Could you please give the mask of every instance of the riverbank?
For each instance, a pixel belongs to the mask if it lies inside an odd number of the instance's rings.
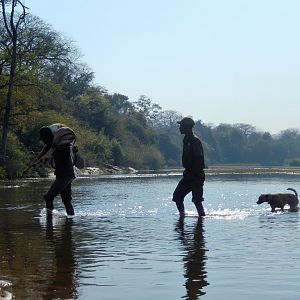
[[[234,165],[216,165],[214,166],[210,166],[204,170],[207,176],[220,175],[237,175],[239,174],[244,175],[251,174],[249,175],[267,174],[274,175],[279,174],[296,175],[300,175],[300,167],[278,166],[268,166]],[[106,164],[99,167],[87,167],[79,169],[75,167],[76,176],[92,176],[111,175],[134,174],[140,175],[141,174],[160,174],[165,176],[168,175],[176,175],[181,176],[184,168],[168,168],[155,170],[147,169],[138,170],[131,167],[123,167]],[[54,172],[46,172],[40,173],[35,172],[28,178],[41,178],[54,177]],[[6,181],[5,178],[1,180]]]
[[[136,173],[139,171],[131,167],[122,167],[106,164],[101,167],[86,167],[81,169],[75,168],[75,171],[77,175],[84,176],[89,176],[89,175],[93,176],[100,175],[119,174],[129,174]]]
[[[254,174],[252,175],[259,174],[300,174],[300,167],[278,166],[271,166],[273,167],[268,166],[234,165],[216,165],[214,166],[210,166],[204,170],[206,175],[239,174]],[[165,168],[167,169],[155,170],[137,170],[138,173],[146,173],[177,174],[182,174],[183,170],[182,168]]]
[[[258,166],[236,165],[222,165],[220,166],[211,166],[205,170],[206,175],[207,174],[300,174],[300,168],[298,167],[280,166]]]

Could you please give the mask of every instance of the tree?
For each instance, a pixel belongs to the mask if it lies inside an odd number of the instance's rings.
[[[262,165],[269,165],[273,163],[272,159],[273,159],[272,145],[267,141],[263,139],[261,139],[250,145],[251,148],[249,150],[251,151],[250,154],[251,157],[253,162],[259,163]]]
[[[74,100],[78,96],[82,95],[86,91],[88,90],[91,85],[91,83],[94,78],[94,73],[90,71],[90,70],[85,64],[79,63],[75,64],[76,56],[74,60],[69,60],[61,61],[57,60],[55,64],[51,64],[53,65],[47,69],[48,75],[51,80],[55,83],[61,85],[64,95],[67,100]],[[68,50],[72,51],[75,49],[70,49]]]
[[[163,111],[159,112],[156,120],[154,124],[154,127],[158,128],[173,129],[176,125],[176,131],[178,131],[178,126],[177,121],[179,121],[183,118],[182,114],[176,111],[172,110],[165,110],[167,111]]]
[[[179,166],[182,164],[181,163],[182,141],[178,134],[177,135],[173,134],[165,133],[160,133],[158,136],[158,140],[160,152],[162,153],[165,159],[168,166]]]
[[[207,144],[207,150],[206,148],[205,155],[207,156],[206,161],[210,163],[220,162],[220,158],[219,156],[220,152],[219,145],[215,137],[212,126],[210,125],[204,124],[200,121],[196,121],[194,129],[196,133],[198,133],[201,138],[203,141],[203,146]]]
[[[93,73],[83,64],[79,60],[79,52],[72,42],[54,30],[39,18],[27,13],[18,26],[17,36],[16,59],[12,65],[13,44],[9,32],[4,30],[0,31],[0,112],[4,115],[3,124],[3,134],[1,147],[1,152],[2,158],[6,158],[7,139],[8,125],[11,132],[21,131],[20,126],[26,124],[26,119],[30,118],[34,111],[41,111],[51,110],[58,111],[71,110],[72,103],[64,100],[73,100],[74,97],[83,93],[90,87],[93,77]],[[5,29],[5,20],[2,16],[0,20],[0,27]],[[3,166],[6,165],[4,159],[1,162]],[[13,65],[13,76],[11,70]]]
[[[115,93],[112,95],[106,94],[105,97],[109,101],[111,106],[114,113],[120,115],[126,115],[134,110],[134,107],[132,103],[130,102],[128,97],[117,93]]]
[[[288,129],[279,133],[279,134],[275,140],[275,146],[277,151],[276,153],[278,156],[278,160],[279,160],[281,164],[284,160],[284,159],[291,158],[300,157],[300,137],[299,130],[297,129]]]
[[[8,44],[4,41],[1,40],[1,44],[5,43],[7,47],[7,52],[9,59],[9,76],[7,88],[6,98],[3,119],[2,137],[2,141],[0,155],[0,165],[5,165],[9,127],[9,122],[11,110],[11,104],[13,95],[15,75],[16,68],[17,62],[17,55],[18,39],[19,29],[21,25],[24,21],[26,16],[26,8],[22,1],[18,0],[13,0],[9,1],[1,0],[2,18],[3,18],[4,28],[7,34],[8,38]],[[5,7],[10,7],[10,11],[8,14]],[[19,6],[21,11],[18,13],[17,9]]]
[[[138,112],[140,112],[145,116],[147,120],[150,124],[151,125],[154,123],[157,118],[160,111],[161,111],[161,107],[159,105],[152,102],[151,99],[144,95],[141,95],[138,100],[138,101],[133,102]]]
[[[230,163],[243,162],[245,158],[244,157],[244,145],[245,147],[244,133],[239,129],[235,126],[227,124],[219,124],[215,129],[215,136],[218,143],[218,148],[220,151],[219,156],[222,161],[226,163]]]
[[[249,124],[239,123],[237,123],[232,126],[240,130],[241,130],[244,136],[247,137],[252,133],[256,131],[255,127]]]
[[[93,72],[84,64],[79,61],[80,53],[78,49],[74,46],[72,41],[54,30],[47,24],[37,17],[32,15],[28,15],[24,23],[20,36],[20,44],[18,48],[18,69],[19,75],[16,84],[19,86],[26,86],[43,87],[39,90],[39,94],[46,88],[46,91],[52,91],[59,87],[62,97],[68,100],[72,100],[76,97],[81,95],[89,88],[94,77]],[[49,89],[47,87],[51,83]]]

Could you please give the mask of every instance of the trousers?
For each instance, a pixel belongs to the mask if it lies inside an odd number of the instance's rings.
[[[71,202],[72,200],[72,194],[71,185],[74,178],[73,176],[63,177],[59,177],[57,176],[55,180],[44,197],[44,198],[46,202],[46,208],[50,211],[52,211],[54,207],[53,205],[53,201],[56,196],[60,194],[61,196],[62,201],[64,204],[67,214],[68,215],[74,215],[74,210]]]
[[[196,206],[196,208],[198,204],[202,206],[202,201],[204,201],[203,196],[203,189],[204,181],[200,179],[193,180],[189,181],[184,178],[182,178],[179,182],[173,193],[173,197],[172,202],[173,200],[176,204],[179,211],[184,211],[184,204],[183,204],[185,196],[191,192],[192,192],[192,200]]]

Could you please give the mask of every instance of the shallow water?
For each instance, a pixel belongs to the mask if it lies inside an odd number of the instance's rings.
[[[175,205],[170,199],[178,181],[179,176],[157,176],[149,175],[113,176],[75,179],[73,191],[76,216],[72,219],[66,218],[62,204],[57,197],[55,204],[56,210],[51,221],[45,217],[42,197],[52,180],[29,180],[0,184],[0,298],[27,299],[115,299],[232,299],[286,299],[291,300],[300,298],[300,263],[299,259],[300,239],[299,213],[283,212],[271,213],[267,204],[255,205],[260,193],[281,192],[290,186],[299,191],[300,175],[239,175],[221,175],[207,176],[204,192],[207,215],[203,220],[197,218],[190,196],[186,198],[187,217],[179,220]]]

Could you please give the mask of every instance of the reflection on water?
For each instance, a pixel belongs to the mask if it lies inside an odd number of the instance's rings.
[[[63,219],[63,224],[59,224],[54,227],[53,222],[53,218],[46,218],[46,224],[41,224],[45,229],[46,242],[50,250],[53,249],[54,259],[54,263],[52,266],[52,270],[51,274],[47,280],[47,286],[43,295],[43,299],[77,299],[78,295],[76,290],[77,284],[78,286],[76,275],[76,263],[74,254],[75,250],[72,235],[72,230],[73,220],[68,218]]]
[[[194,228],[185,226],[185,218],[179,218],[179,219],[176,225],[176,230],[178,233],[178,237],[182,244],[185,252],[185,255],[183,259],[185,272],[184,276],[186,279],[185,288],[186,286],[186,294],[185,299],[192,299],[190,300],[199,299],[200,295],[205,295],[206,293],[203,288],[209,284],[207,281],[207,273],[205,269],[206,260],[207,260],[205,245],[204,234],[204,230],[203,225],[204,219],[200,218],[195,222]]]
[[[0,256],[1,254],[0,273],[0,278],[7,280],[1,282],[9,282],[11,287],[7,289],[7,285],[3,287],[2,291],[11,291],[15,299],[77,299],[76,286],[77,288],[76,269],[76,262],[74,258],[74,245],[72,235],[72,219],[63,218],[53,226],[53,220],[49,219],[41,222],[41,226],[39,228],[36,218],[32,218],[32,215],[25,212],[20,214],[14,210],[4,214],[2,209],[1,214]]]

